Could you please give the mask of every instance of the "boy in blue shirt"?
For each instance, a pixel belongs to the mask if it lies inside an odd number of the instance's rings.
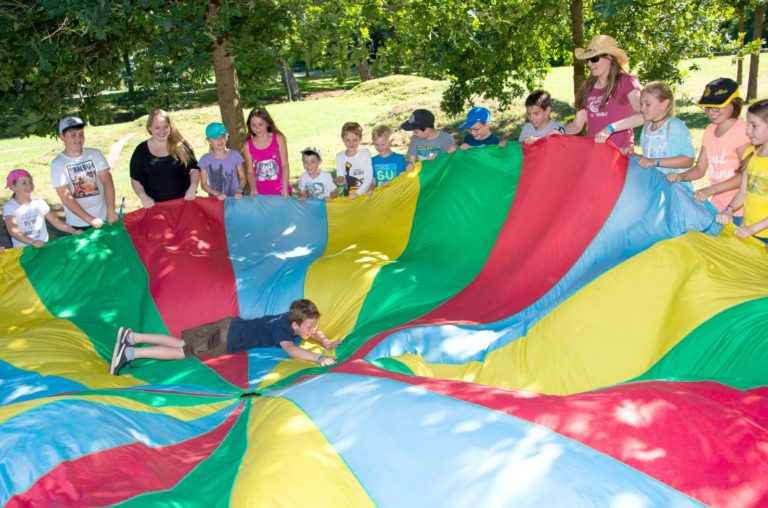
[[[218,356],[263,347],[280,347],[292,357],[326,366],[334,364],[336,360],[335,356],[317,355],[296,345],[294,341],[298,338],[303,340],[314,339],[327,350],[335,348],[341,341],[330,341],[317,327],[320,314],[314,303],[309,300],[303,299],[292,302],[287,313],[251,319],[244,319],[237,317],[227,317],[211,323],[203,324],[182,332],[181,339],[169,335],[161,334],[138,333],[123,327],[119,329],[110,368],[110,374],[118,376],[122,369],[136,359],[144,358],[164,360],[172,360],[203,356]],[[149,347],[135,347],[139,344],[149,344]]]
[[[404,172],[407,166],[407,162],[404,156],[393,152],[390,147],[390,143],[392,134],[392,130],[387,125],[379,125],[372,130],[372,140],[374,147],[378,154],[372,158],[374,177],[376,185],[386,184]]]
[[[466,121],[459,128],[463,130],[468,129],[469,131],[465,136],[460,148],[464,150],[475,147],[493,145],[505,146],[498,137],[491,133],[491,112],[487,108],[479,106],[474,106],[467,114]]]

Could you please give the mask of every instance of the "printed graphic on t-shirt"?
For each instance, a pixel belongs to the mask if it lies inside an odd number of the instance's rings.
[[[375,168],[375,177],[377,182],[381,183],[390,181],[399,176],[397,170],[397,163],[388,163],[386,164],[376,164],[374,170]]]
[[[358,188],[362,185],[364,178],[364,171],[362,168],[352,167],[352,165],[349,161],[345,163],[346,175],[346,184],[348,189],[350,193],[356,192]]]
[[[227,195],[230,196],[236,193],[238,186],[236,175],[236,168],[231,166],[227,168],[223,163],[214,164],[209,164],[207,168],[208,174],[208,183],[211,188]]]
[[[721,167],[727,163],[727,155],[723,152],[718,153],[708,154],[708,158],[709,166],[708,170],[711,180],[721,181],[730,178],[735,173],[735,168]]]
[[[97,171],[94,163],[90,160],[86,160],[75,164],[68,164],[66,168],[69,179],[72,186],[72,196],[76,199],[100,195],[97,183]]]
[[[26,211],[22,212],[20,217],[17,216],[17,224],[23,234],[35,240],[39,240],[41,236],[42,230],[40,226],[41,219],[42,217],[39,210],[35,208],[28,208]]]
[[[312,182],[311,181],[306,183],[304,191],[309,198],[323,198],[325,195],[325,187],[323,183],[318,181]]]
[[[587,109],[591,112],[594,117],[600,117],[607,116],[608,104],[611,100],[609,99],[601,111],[600,103],[602,99],[602,96],[588,96],[586,104]]]
[[[443,149],[433,146],[421,146],[417,145],[416,148],[418,159],[420,161],[428,160],[431,156],[437,156],[445,153]]]
[[[276,160],[271,159],[256,162],[256,176],[258,181],[271,181],[278,180],[279,176],[279,168]]]
[[[768,174],[759,174],[750,173],[748,176],[747,187],[747,191],[751,193],[759,196],[768,197]]]

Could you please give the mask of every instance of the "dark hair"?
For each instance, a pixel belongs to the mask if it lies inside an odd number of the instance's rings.
[[[300,325],[307,319],[319,319],[320,313],[315,304],[311,301],[307,299],[300,299],[292,302],[289,308],[288,315],[289,322],[294,323],[294,322]]]
[[[250,123],[253,117],[257,117],[261,119],[267,123],[267,131],[273,133],[280,133],[279,129],[276,126],[274,121],[266,109],[257,107],[251,110],[248,116],[246,124],[250,138],[254,133],[251,129]]]
[[[619,63],[610,55],[603,56],[610,59],[611,65],[608,76],[608,85],[605,90],[601,99],[599,108],[602,112],[609,98],[614,95],[620,78],[625,72]],[[586,107],[586,101],[595,84],[597,83],[598,78],[592,75],[582,84],[577,96],[575,106],[577,111]]]
[[[531,107],[536,106],[542,109],[552,108],[551,95],[546,91],[542,90],[538,90],[533,92],[526,98],[525,103],[525,107]]]
[[[732,111],[731,118],[739,118],[741,113],[744,102],[743,98],[737,97],[731,100],[730,104],[732,107]]]

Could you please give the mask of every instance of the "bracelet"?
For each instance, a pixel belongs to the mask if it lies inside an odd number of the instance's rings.
[[[615,131],[615,127],[611,124],[609,124],[606,128],[610,133],[614,133]]]
[[[315,360],[316,363],[320,363],[323,358],[325,358],[325,355],[321,354],[320,355],[319,354]]]
[[[655,162],[655,167],[660,167],[660,162],[658,158],[657,158]]]

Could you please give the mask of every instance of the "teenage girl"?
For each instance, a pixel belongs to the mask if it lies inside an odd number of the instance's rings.
[[[720,78],[711,82],[706,86],[699,104],[712,122],[706,128],[703,135],[702,144],[696,165],[689,170],[678,174],[671,173],[666,176],[669,182],[692,181],[701,178],[706,172],[711,185],[695,192],[696,200],[703,201],[710,197],[713,206],[719,211],[723,211],[737,193],[740,182],[740,176],[734,176],[745,149],[749,146],[750,142],[746,134],[746,123],[739,119],[743,103],[736,82],[727,78]],[[743,211],[737,210],[734,214],[734,222],[740,224]]]
[[[274,121],[266,110],[262,108],[254,108],[248,115],[247,124],[249,131],[249,139],[243,146],[241,152],[245,161],[247,178],[251,191],[251,195],[264,194],[279,194],[287,198],[290,194],[288,183],[290,175],[287,152],[287,146],[285,137],[277,128]]]
[[[6,187],[13,191],[12,198],[3,206],[3,215],[7,229],[11,237],[13,247],[25,247],[29,244],[39,249],[48,241],[49,237],[45,224],[46,220],[58,230],[73,234],[81,234],[82,230],[73,228],[58,218],[50,209],[46,202],[39,198],[33,198],[34,185],[32,177],[29,172],[23,169],[13,169],[7,176]]]
[[[629,62],[625,52],[619,48],[616,40],[609,36],[599,35],[592,38],[586,50],[579,47],[574,51],[576,58],[586,60],[591,73],[578,92],[576,100],[576,117],[565,128],[566,135],[578,135],[586,123],[588,130],[587,136],[594,138],[595,142],[602,143],[609,139],[620,148],[632,148],[634,144],[633,128],[643,124],[643,118],[640,112],[640,89],[638,80],[624,71],[623,66]]]
[[[743,209],[743,224],[735,230],[735,235],[742,238],[752,235],[764,242],[768,250],[768,98],[752,104],[747,111],[747,135],[752,143],[744,152],[744,156],[737,174],[740,179],[740,187],[736,194],[717,217],[717,221],[723,225],[731,222],[735,210]]]
[[[675,117],[674,98],[672,91],[667,85],[659,81],[655,81],[646,85],[641,92],[641,113],[646,123],[641,134],[641,144],[643,156],[639,160],[639,166],[644,167],[652,167],[666,174],[683,172],[691,167],[695,159],[695,150],[692,144],[689,130],[683,121]],[[686,187],[692,194],[693,188],[690,182],[685,182]]]

